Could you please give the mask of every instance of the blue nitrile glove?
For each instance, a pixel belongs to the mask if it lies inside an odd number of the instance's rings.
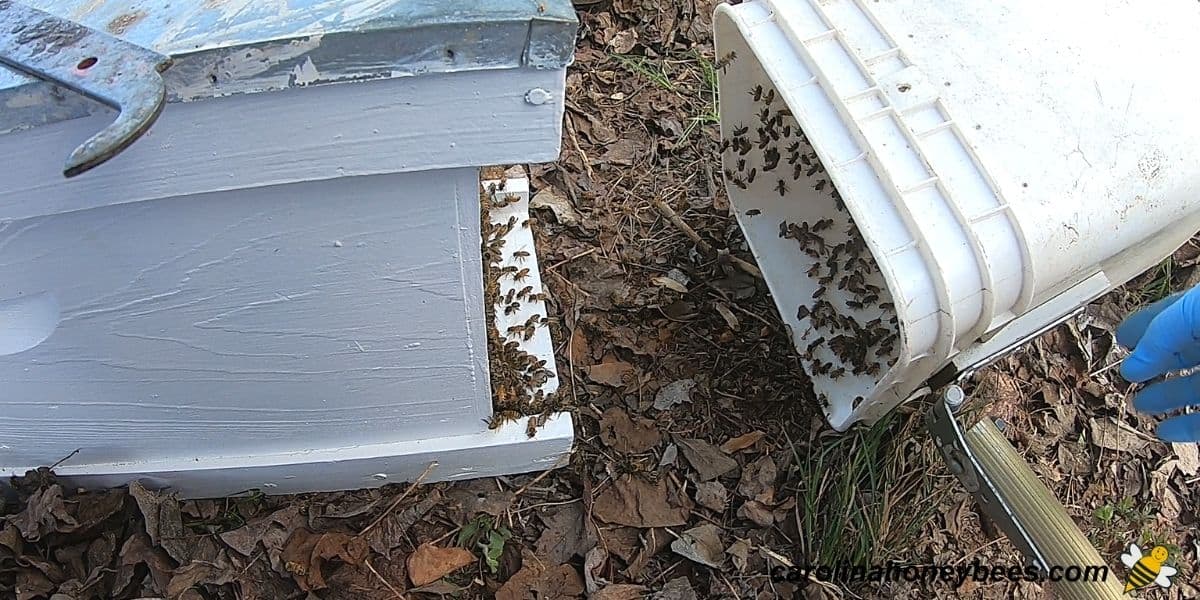
[[[1200,285],[1186,292],[1169,296],[1129,316],[1117,329],[1116,340],[1120,345],[1134,350],[1121,364],[1121,375],[1130,382],[1144,382],[1169,372],[1194,367],[1200,364]],[[1190,406],[1200,406],[1200,372],[1186,377],[1176,377],[1152,384],[1137,394],[1134,400],[1135,408],[1146,413],[1160,414]],[[1200,414],[1188,414],[1167,419],[1160,424],[1157,431],[1159,437],[1166,442],[1200,442]]]

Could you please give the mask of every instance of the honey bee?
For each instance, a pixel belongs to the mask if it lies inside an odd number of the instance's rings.
[[[736,177],[731,180],[736,186],[743,190],[749,189],[746,182]]]
[[[516,298],[520,299],[528,297],[532,290],[532,286],[526,286],[516,293]]]
[[[733,132],[735,137],[740,137],[745,135],[748,133],[749,127],[745,125],[739,125],[735,127]]]
[[[775,98],[775,90],[770,88],[763,97],[763,102],[767,105],[771,105]]]
[[[517,411],[509,410],[495,411],[489,418],[484,421],[488,424],[488,428],[492,430],[497,429],[509,421],[516,421],[522,417]]]
[[[731,51],[718,58],[714,63],[715,68],[725,73],[726,69],[731,63],[737,59],[737,55],[735,51]]]
[[[505,315],[510,315],[520,309],[520,302],[511,302],[505,307],[504,312]]]
[[[753,183],[757,173],[757,168],[751,168],[748,173],[746,179],[746,183]]]
[[[776,168],[781,158],[779,151],[775,148],[769,148],[764,154],[764,160],[763,169],[765,173]]]
[[[779,179],[774,189],[778,192],[781,197],[786,195],[787,191],[787,187],[783,179]]]
[[[516,251],[513,253],[513,257],[520,262],[524,262],[530,255],[530,252],[522,250],[520,251]]]
[[[763,96],[763,89],[762,85],[757,85],[749,92],[752,96],[754,101],[757,102],[761,100]]]
[[[495,203],[497,207],[505,207],[518,202],[522,199],[518,194],[507,194],[497,201]]]
[[[526,279],[529,275],[530,269],[528,268],[523,268],[512,275],[513,282],[520,282]]]

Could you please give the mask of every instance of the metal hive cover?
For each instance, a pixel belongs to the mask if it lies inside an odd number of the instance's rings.
[[[165,73],[169,103],[236,94],[272,91],[299,86],[472,70],[516,68],[560,69],[571,61],[577,22],[571,3],[566,0],[291,0],[178,0],[168,3],[139,0],[30,0],[26,4],[175,58],[175,65]],[[88,115],[101,105],[0,66],[0,133]]]

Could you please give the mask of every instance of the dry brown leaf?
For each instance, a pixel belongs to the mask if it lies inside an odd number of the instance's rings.
[[[697,503],[715,512],[721,513],[725,511],[728,505],[728,492],[724,485],[716,481],[697,483],[694,496]]]
[[[168,600],[202,598],[193,592],[193,588],[202,585],[222,585],[232,582],[236,574],[228,565],[199,562],[193,562],[176,570],[166,590]]]
[[[752,548],[746,540],[738,539],[726,549],[726,553],[730,556],[732,562],[740,574],[744,573],[748,564]]]
[[[427,585],[412,588],[408,591],[420,593],[433,594],[441,596],[456,596],[470,588],[456,585],[443,579]]]
[[[665,585],[661,591],[654,596],[654,600],[697,600],[697,595],[690,583],[687,577],[678,577],[671,580]]]
[[[418,522],[431,510],[442,502],[443,498],[439,490],[431,489],[425,496],[412,505],[402,509],[395,510],[390,513],[365,535],[367,541],[372,550],[384,556],[389,556],[393,549],[405,542],[405,538],[409,528]]]
[[[628,29],[617,32],[613,35],[609,43],[614,53],[619,54],[627,54],[632,51],[638,42],[637,30],[633,29]]]
[[[723,559],[724,547],[720,539],[721,529],[709,522],[687,530],[671,543],[671,549],[676,553],[698,563],[718,569]]]
[[[764,504],[756,500],[749,500],[741,505],[738,510],[738,516],[749,520],[761,527],[771,527],[774,523],[774,515],[770,508]]]
[[[1189,477],[1194,476],[1200,471],[1200,449],[1196,443],[1172,443],[1171,447],[1179,461],[1178,466],[1179,470]],[[1199,267],[1196,271],[1200,272]]]
[[[731,330],[737,332],[740,328],[740,323],[736,316],[732,312],[725,304],[718,302],[713,305],[715,309],[722,317]]]
[[[694,379],[689,378],[674,381],[660,388],[656,395],[653,407],[658,410],[668,410],[677,404],[688,403],[692,402],[691,392],[696,386]]]
[[[558,223],[565,226],[578,226],[581,222],[579,214],[571,204],[568,198],[553,187],[547,187],[538,191],[530,201],[530,209],[548,209],[553,213]]]
[[[144,517],[146,531],[153,545],[160,546],[174,559],[180,564],[186,564],[191,560],[193,547],[189,542],[182,523],[182,514],[179,501],[173,494],[166,494],[145,489],[139,482],[135,481],[129,485],[129,493],[135,500]]]
[[[672,278],[665,276],[657,276],[651,279],[651,283],[661,287],[663,287],[679,293],[686,293],[688,290],[687,286],[680,282]]]
[[[585,590],[589,598],[598,592],[601,587],[608,584],[608,581],[602,578],[601,575],[608,560],[608,553],[604,548],[597,546],[588,551],[585,556],[583,568],[584,578]]]
[[[62,489],[57,483],[46,488],[35,491],[29,498],[24,509],[15,516],[8,517],[9,522],[18,529],[25,540],[31,542],[37,542],[50,533],[74,531],[80,525],[65,506]]]
[[[583,582],[573,566],[563,565],[547,569],[536,564],[536,561],[529,561],[535,564],[528,564],[507,581],[495,594],[495,600],[525,600],[529,598],[563,599],[580,597],[584,592]]]
[[[720,446],[720,450],[728,454],[732,454],[750,448],[765,436],[765,432],[756,430],[730,439]]]
[[[665,528],[653,528],[643,532],[641,536],[643,544],[624,572],[626,576],[632,579],[639,579],[641,573],[657,555],[668,547],[673,538]]]
[[[611,407],[602,414],[600,421],[600,432],[601,440],[608,446],[620,451],[633,454],[645,452],[657,445],[662,438],[654,422],[650,420],[640,418],[634,419],[629,416],[626,411],[618,407]]]
[[[716,447],[703,440],[697,439],[685,439],[676,439],[681,452],[696,471],[698,480],[702,482],[714,479],[737,468],[739,463],[723,453]]]
[[[17,568],[16,573],[15,600],[33,600],[47,597],[58,587],[47,576],[37,569],[27,568]]]
[[[172,572],[175,566],[165,551],[160,548],[153,547],[148,535],[141,531],[136,531],[126,540],[119,553],[120,558],[112,589],[114,597],[122,597],[129,586],[140,583],[134,579],[138,575],[139,565],[145,565],[151,578],[159,590],[167,590],[172,577]]]
[[[610,528],[597,530],[598,537],[601,538],[600,544],[611,554],[619,557],[627,563],[632,561],[641,547],[642,541],[640,536],[641,530],[635,527],[618,526]]]
[[[535,546],[535,554],[545,562],[551,564],[559,564],[568,562],[575,555],[583,556],[596,545],[597,540],[592,524],[585,519],[582,503],[576,502],[559,507],[553,513],[541,516],[544,526]]]
[[[634,365],[623,361],[615,360],[607,360],[607,361],[588,367],[586,371],[588,378],[594,382],[615,387],[624,387],[626,378],[632,375],[635,369]]]
[[[743,470],[737,489],[738,493],[747,499],[758,499],[768,503],[773,502],[774,490],[774,483],[777,476],[777,470],[773,459],[768,456],[764,455],[755,461],[747,465]]]
[[[639,600],[646,597],[646,589],[644,586],[632,584],[614,584],[601,589],[589,596],[589,600]]]
[[[626,477],[615,481],[601,492],[593,503],[593,514],[604,522],[635,527],[658,527],[677,526],[685,524],[690,513],[690,501],[670,487],[666,478],[662,478],[656,483],[651,483],[639,477]]]
[[[1103,420],[1092,418],[1090,422],[1090,427],[1092,442],[1097,446],[1107,449],[1123,452],[1135,452],[1145,447],[1149,442],[1132,429],[1110,417]]]
[[[511,506],[515,498],[513,490],[502,489],[498,487],[495,479],[475,479],[458,483],[445,493],[447,497],[455,501],[462,510],[462,514],[456,515],[458,521],[466,521],[481,513],[497,517],[503,515]]]
[[[643,146],[638,141],[628,138],[622,138],[610,145],[605,153],[600,157],[599,162],[628,166],[633,164],[636,157],[643,153]]]
[[[424,543],[409,555],[406,562],[409,576],[413,584],[417,586],[427,585],[459,569],[476,562],[476,558],[474,554],[464,548],[454,547],[441,548],[430,543]]]
[[[324,567],[335,559],[347,564],[360,564],[366,557],[369,550],[364,539],[341,532],[314,533],[306,528],[297,528],[293,532],[282,552],[283,565],[304,591],[327,588],[327,584],[324,575]]]

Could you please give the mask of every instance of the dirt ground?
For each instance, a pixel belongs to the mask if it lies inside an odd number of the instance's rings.
[[[769,571],[782,563],[1019,564],[1015,550],[982,518],[971,499],[945,469],[923,429],[924,405],[906,405],[876,425],[836,435],[820,417],[817,402],[764,284],[734,260],[754,261],[728,208],[720,166],[710,0],[575,0],[582,22],[577,54],[567,80],[567,113],[560,162],[531,166],[541,266],[549,291],[563,405],[575,413],[578,443],[569,466],[551,472],[450,484],[396,485],[376,490],[281,497],[254,496],[186,502],[141,488],[86,493],[60,487],[47,470],[19,480],[21,499],[0,509],[0,597],[69,599],[112,598],[598,598],[1029,598],[1051,597],[1034,583],[773,583]],[[1154,420],[1132,412],[1130,388],[1115,373],[1123,351],[1112,344],[1112,329],[1130,309],[1200,280],[1196,244],[973,378],[969,415],[996,419],[1113,567],[1127,543],[1165,544],[1179,573],[1170,591],[1145,591],[1140,597],[1195,598],[1200,539],[1195,530],[1200,464],[1195,445],[1165,445],[1152,436]],[[670,207],[705,243],[699,245],[667,217],[658,202]]]

